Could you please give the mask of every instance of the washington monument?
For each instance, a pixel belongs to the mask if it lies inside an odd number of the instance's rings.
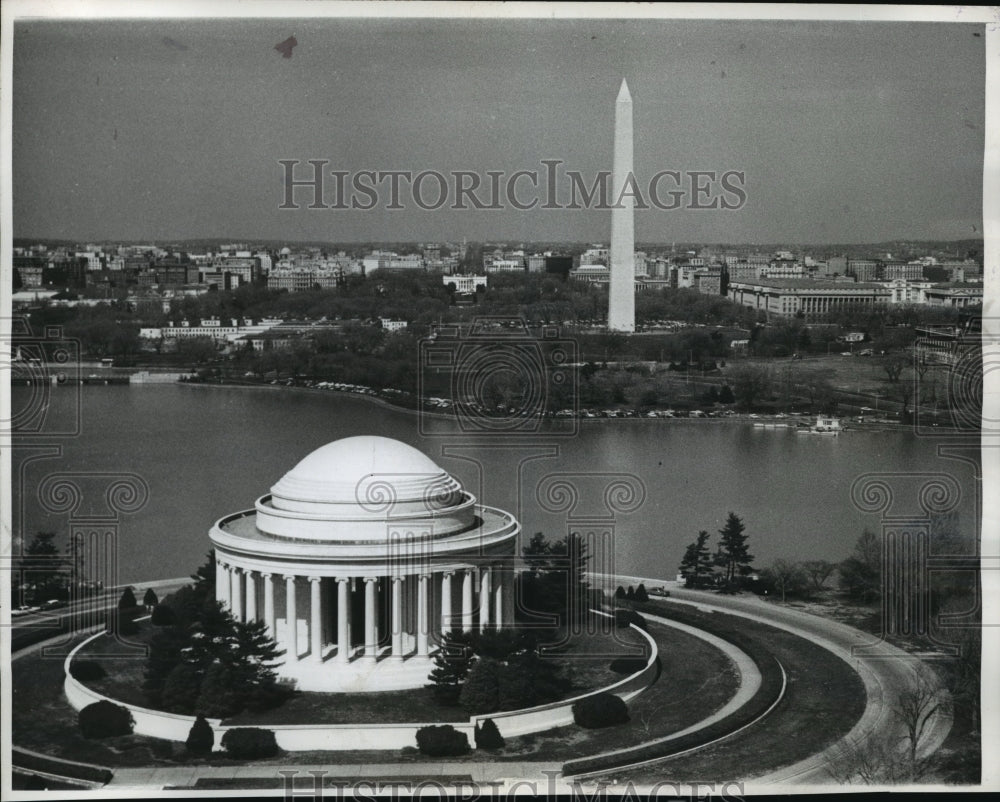
[[[635,332],[634,268],[634,196],[632,188],[622,196],[627,183],[634,188],[633,167],[633,130],[632,101],[626,81],[623,79],[616,103],[612,184],[612,222],[610,256],[610,273],[608,327],[612,331]]]

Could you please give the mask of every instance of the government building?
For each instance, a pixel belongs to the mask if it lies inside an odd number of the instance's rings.
[[[239,621],[261,620],[286,654],[277,673],[303,691],[350,692],[397,690],[424,686],[445,632],[511,627],[514,613],[514,564],[520,525],[510,513],[480,504],[460,483],[417,449],[388,438],[361,435],[332,442],[307,455],[249,509],[225,516],[212,527],[210,537],[216,552],[216,597]]]

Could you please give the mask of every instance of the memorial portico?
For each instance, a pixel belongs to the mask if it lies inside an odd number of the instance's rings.
[[[514,611],[514,559],[520,524],[507,512],[482,505],[454,479],[420,451],[388,438],[365,436],[342,439],[324,446],[303,459],[248,510],[223,517],[209,533],[215,548],[217,597],[238,620],[261,620],[286,654],[277,672],[304,691],[380,691],[424,686],[432,666],[432,656],[447,631],[510,627]]]

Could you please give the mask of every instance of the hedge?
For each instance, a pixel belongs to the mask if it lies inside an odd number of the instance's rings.
[[[571,705],[575,723],[583,727],[591,729],[606,727],[625,723],[629,721],[628,705],[619,697],[606,691],[584,698]]]
[[[118,705],[106,700],[102,700],[86,706],[78,713],[78,723],[83,736],[89,739],[109,737],[132,734],[134,726],[134,720],[130,711],[126,707]]]
[[[662,743],[641,745],[618,754],[583,758],[569,761],[563,765],[562,773],[567,776],[612,769],[638,761],[662,758],[703,745],[732,732],[753,721],[769,709],[781,696],[784,685],[784,673],[778,660],[758,641],[746,634],[738,617],[722,613],[704,613],[682,605],[655,605],[651,604],[642,605],[646,611],[693,626],[722,638],[744,651],[755,663],[762,676],[761,686],[751,700],[728,716],[698,731]]]
[[[74,660],[71,665],[70,669],[70,673],[73,678],[81,682],[93,681],[103,679],[106,675],[106,671],[100,663],[90,660]]]
[[[279,751],[274,732],[268,729],[248,727],[231,729],[226,731],[221,740],[221,746],[230,757],[242,759],[251,759],[271,757],[277,755]]]
[[[456,756],[468,753],[470,749],[467,734],[457,731],[452,725],[438,725],[420,728],[416,734],[417,748],[424,754],[431,756]]]

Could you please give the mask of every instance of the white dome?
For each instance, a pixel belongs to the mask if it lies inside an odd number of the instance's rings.
[[[358,505],[371,511],[377,511],[386,505],[404,502],[425,501],[437,508],[442,500],[454,503],[454,495],[461,490],[458,482],[417,449],[396,440],[375,436],[355,436],[332,442],[309,454],[271,488],[273,506],[282,509],[301,509],[297,502]]]
[[[271,488],[271,494],[257,500],[257,525],[261,531],[284,537],[338,541],[384,539],[394,527],[387,528],[387,523],[402,524],[414,536],[432,530],[439,534],[461,530],[473,524],[475,499],[452,477],[421,452],[401,442],[379,436],[356,436],[332,442],[309,454]]]

